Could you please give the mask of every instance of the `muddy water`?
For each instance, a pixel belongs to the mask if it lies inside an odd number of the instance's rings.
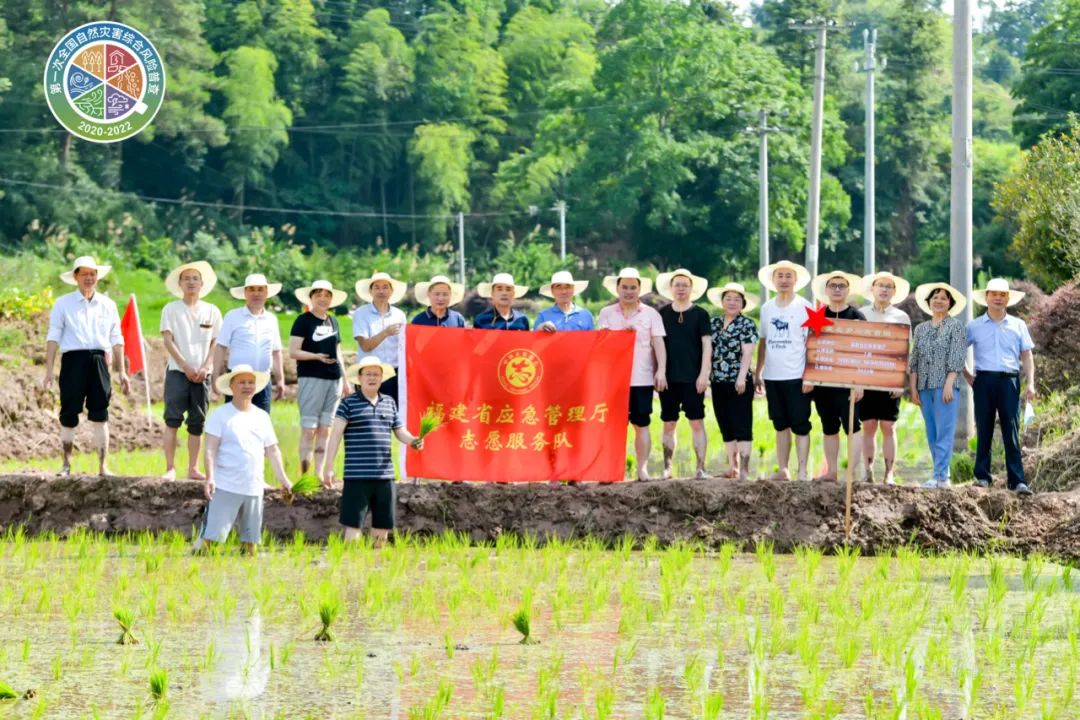
[[[113,543],[0,543],[0,678],[20,690],[35,688],[35,699],[0,705],[0,717],[154,717],[147,679],[152,666],[169,671],[168,705],[155,710],[170,717],[459,718],[518,717],[660,717],[701,718],[722,698],[721,718],[886,717],[962,717],[966,678],[979,673],[972,717],[1038,717],[1040,702],[1053,709],[1074,679],[1080,600],[1055,564],[1002,558],[994,570],[986,559],[973,560],[962,583],[950,578],[957,560],[904,556],[846,561],[826,556],[812,574],[805,559],[778,555],[769,563],[752,555],[694,554],[657,550],[622,552],[571,548],[553,551],[485,547],[357,549],[281,546],[253,561],[242,557],[187,558],[178,545],[141,547]],[[321,597],[340,597],[343,603],[331,643],[314,642]],[[138,646],[119,646],[112,608],[135,608]],[[531,606],[530,628],[538,643],[522,646],[508,616],[523,605]],[[1030,689],[1013,681],[1018,663],[1032,678]],[[810,670],[820,669],[822,678],[815,694]]]

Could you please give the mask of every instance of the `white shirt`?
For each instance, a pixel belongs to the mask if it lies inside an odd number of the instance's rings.
[[[221,330],[223,321],[220,310],[212,304],[200,300],[193,306],[189,306],[180,299],[166,304],[161,313],[160,332],[169,332],[180,354],[187,363],[197,368],[207,359],[211,343],[217,338]],[[170,354],[167,366],[169,370],[183,371]]]
[[[867,321],[911,325],[911,320],[908,314],[894,305],[889,305],[884,312],[880,312],[874,309],[874,305],[870,304],[863,307],[859,308]]]
[[[399,347],[407,321],[404,312],[391,305],[385,315],[379,312],[373,303],[358,306],[353,315],[353,335],[357,338],[361,337],[369,339],[380,333],[388,326],[396,323],[401,325],[401,331],[400,335],[386,337],[371,351],[366,353],[361,350],[361,355],[374,355],[382,362],[396,368],[399,364]]]
[[[228,349],[228,367],[233,368],[240,364],[249,364],[254,370],[265,372],[271,369],[273,351],[280,351],[282,347],[277,318],[272,312],[265,310],[260,315],[253,315],[246,306],[231,310],[225,314],[218,338],[218,344]]]
[[[46,341],[58,342],[60,354],[75,350],[99,350],[108,351],[114,346],[124,344],[116,302],[96,291],[88,301],[79,290],[62,296],[55,301],[50,313],[50,323]]]
[[[801,326],[808,318],[806,310],[814,308],[804,297],[796,295],[786,307],[780,307],[775,298],[771,299],[762,306],[760,314],[760,331],[762,342],[766,343],[766,354],[762,377],[766,380],[786,380],[801,379],[805,369],[807,329]]]
[[[262,497],[264,486],[264,466],[265,450],[278,442],[268,413],[253,405],[246,411],[240,411],[230,402],[212,410],[205,426],[205,432],[221,440],[215,457],[213,478],[216,488],[241,495]]]

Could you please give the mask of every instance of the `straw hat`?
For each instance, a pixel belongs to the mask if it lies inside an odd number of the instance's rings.
[[[742,312],[747,313],[757,307],[757,303],[753,296],[747,293],[743,285],[736,282],[729,282],[722,287],[712,288],[707,291],[707,296],[709,300],[714,306],[721,307],[724,296],[727,292],[735,292],[741,295],[744,300],[744,307]]]
[[[796,282],[793,290],[797,292],[811,282],[811,276],[808,270],[804,267],[786,260],[781,261],[768,265],[760,269],[758,273],[758,277],[763,287],[773,292],[777,292],[773,280],[773,276],[776,271],[782,269],[793,270],[796,274]]]
[[[71,285],[79,284],[75,278],[75,274],[79,268],[84,268],[95,269],[98,274],[98,280],[103,279],[112,269],[112,265],[99,265],[92,256],[80,256],[74,262],[71,271],[61,273],[60,278],[64,283]]]
[[[880,271],[874,274],[863,276],[862,282],[863,295],[873,303],[873,294],[872,289],[875,282],[880,279],[887,279],[892,281],[895,287],[895,293],[889,304],[896,305],[904,301],[910,293],[910,283],[906,280],[886,271]]]
[[[918,307],[927,315],[932,316],[933,312],[929,306],[928,300],[930,295],[934,290],[939,288],[944,289],[953,297],[954,301],[953,307],[948,312],[948,314],[955,317],[963,311],[967,304],[967,300],[961,292],[947,283],[939,282],[934,283],[926,283],[918,286],[915,290],[915,297]]]
[[[862,278],[854,274],[841,271],[832,271],[834,272],[824,273],[815,277],[812,284],[814,297],[821,302],[828,302],[827,284],[830,279],[837,278],[843,278],[849,283],[849,296],[862,295]]]
[[[359,382],[359,377],[362,370],[367,367],[380,367],[383,372],[382,380],[385,382],[395,376],[395,369],[390,365],[382,362],[375,356],[370,355],[364,357],[355,364],[348,367],[345,372],[345,378],[351,384],[356,386]]]
[[[331,283],[326,280],[316,280],[308,287],[303,287],[296,290],[294,294],[298,301],[304,306],[311,307],[312,305],[310,297],[311,293],[316,290],[327,290],[331,292],[332,298],[329,307],[335,307],[340,305],[347,300],[347,294],[345,291],[334,289]]]
[[[580,295],[588,286],[590,281],[576,281],[573,277],[572,273],[568,271],[558,271],[552,275],[550,282],[541,286],[539,290],[539,294],[546,297],[554,298],[552,291],[552,286],[558,284],[569,284],[574,286],[574,295]]]
[[[478,282],[477,289],[478,295],[483,298],[491,298],[494,285],[508,285],[514,287],[514,299],[518,299],[524,296],[528,291],[528,287],[516,284],[511,274],[507,273],[498,273],[493,276],[491,283]]]
[[[203,285],[199,292],[199,298],[204,297],[210,293],[217,284],[217,276],[209,263],[205,261],[196,261],[184,264],[172,270],[165,280],[166,289],[173,295],[179,298],[183,298],[184,293],[180,285],[180,277],[186,270],[194,270],[199,273],[203,281]]]
[[[989,281],[985,289],[973,291],[972,296],[973,303],[983,306],[987,306],[986,297],[986,292],[1008,292],[1010,296],[1006,307],[1012,307],[1021,301],[1025,297],[1025,292],[1010,289],[1008,281],[1003,278],[994,278]]]
[[[680,268],[675,271],[657,274],[656,283],[656,292],[663,297],[669,300],[674,300],[671,290],[671,284],[675,277],[682,276],[690,279],[692,286],[690,296],[690,301],[695,301],[701,298],[705,293],[708,287],[708,283],[707,279],[694,275],[684,268]]]
[[[392,278],[387,272],[374,272],[370,278],[358,280],[355,285],[355,290],[359,298],[368,304],[374,301],[370,291],[370,286],[377,281],[385,281],[391,284],[392,290],[389,300],[389,305],[394,305],[400,302],[406,294],[407,288],[407,284],[403,281]]]
[[[621,269],[617,275],[610,275],[603,278],[602,285],[613,295],[618,297],[617,287],[619,279],[637,279],[640,284],[640,296],[646,295],[652,292],[653,285],[651,279],[642,277],[636,268],[629,267]]]
[[[242,286],[234,287],[230,289],[230,295],[235,298],[241,300],[245,299],[244,291],[246,287],[266,286],[268,291],[267,295],[267,299],[275,296],[282,290],[282,283],[269,283],[264,275],[260,273],[247,275]]]
[[[450,289],[450,306],[460,303],[464,297],[465,289],[463,285],[453,282],[446,275],[436,275],[426,282],[419,282],[414,285],[414,295],[418,303],[430,307],[429,293],[432,286],[440,284],[446,284]]]
[[[240,364],[233,368],[227,373],[220,376],[216,379],[214,385],[217,392],[223,395],[232,395],[230,385],[233,378],[238,375],[243,374],[251,374],[255,376],[256,380],[255,393],[261,392],[267,386],[270,381],[270,372],[255,371],[249,364]]]

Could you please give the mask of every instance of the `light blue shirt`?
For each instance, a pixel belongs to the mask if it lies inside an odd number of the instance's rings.
[[[594,322],[591,313],[586,309],[573,304],[569,312],[565,313],[556,305],[543,310],[538,314],[534,330],[540,330],[543,323],[548,322],[553,323],[558,331],[571,330],[594,330]]]
[[[402,328],[399,334],[386,337],[371,351],[366,353],[360,350],[360,356],[369,355],[374,355],[382,362],[397,368],[399,364],[399,347],[402,340],[407,319],[403,311],[393,306],[389,306],[389,310],[385,315],[379,312],[373,303],[368,303],[360,306],[353,313],[353,334],[355,338],[363,337],[367,339],[371,338],[383,331],[386,326],[398,323]]]
[[[1001,322],[994,322],[987,313],[969,322],[966,329],[967,344],[973,346],[976,372],[997,372],[1020,373],[1020,354],[1035,347],[1025,321],[1007,314]]]

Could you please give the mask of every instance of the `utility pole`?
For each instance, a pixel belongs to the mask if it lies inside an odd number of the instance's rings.
[[[560,254],[560,260],[566,261],[566,216],[567,206],[564,200],[558,200],[552,209],[557,211],[559,215]]]
[[[789,22],[790,29],[815,33],[815,61],[811,139],[811,152],[809,178],[808,216],[806,230],[806,266],[812,277],[818,274],[818,259],[820,220],[821,151],[822,139],[824,91],[825,81],[825,52],[828,32],[841,29],[835,20],[823,18],[814,18],[802,23]],[[813,295],[808,284],[807,293]]]
[[[766,108],[762,108],[755,112],[740,111],[739,116],[745,118],[752,118],[757,121],[755,125],[749,126],[742,131],[746,134],[756,134],[759,138],[759,267],[766,267],[770,262],[769,233],[769,190],[768,167],[768,135],[772,133],[781,132],[784,128],[768,125],[770,110]],[[768,300],[767,289],[762,286],[762,305]],[[780,116],[787,116],[786,110]]]
[[[459,283],[465,286],[465,242],[464,219],[464,213],[460,211],[457,215],[458,233],[459,269]]]
[[[886,68],[886,58],[881,58],[879,62],[875,57],[877,34],[877,30],[863,29],[864,57],[861,65],[856,61],[856,70],[866,73],[865,121],[864,216],[864,275],[870,275],[875,272],[876,238],[875,156],[875,72]]]
[[[965,295],[968,301],[960,319],[966,323],[971,320],[971,300],[973,280],[972,211],[973,136],[972,125],[972,24],[970,0],[954,0],[953,35],[952,149],[951,154],[951,235],[950,280],[952,285]],[[973,409],[970,390],[962,383],[958,410],[960,417],[955,440],[957,447],[965,447],[974,427]]]

